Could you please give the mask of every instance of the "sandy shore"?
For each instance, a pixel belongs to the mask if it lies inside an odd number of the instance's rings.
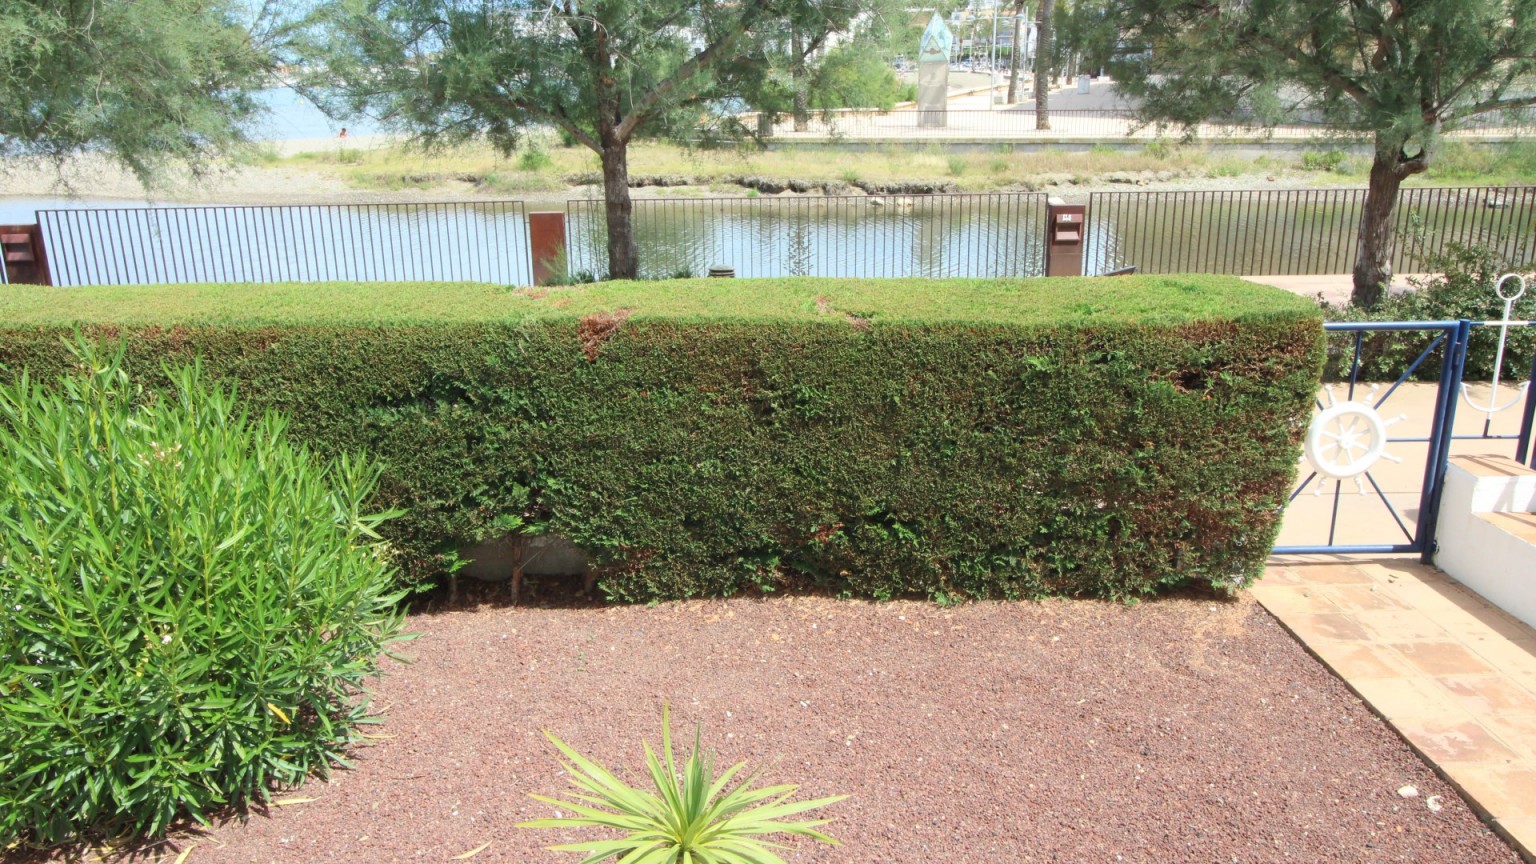
[[[132,173],[99,157],[88,155],[71,161],[61,171],[50,164],[14,162],[0,169],[0,199],[20,200],[73,198],[145,203],[283,204],[288,203],[376,203],[386,201],[451,200],[478,198],[470,184],[452,184],[436,190],[366,190],[353,187],[340,178],[297,167],[236,165],[223,167],[208,175],[197,178],[184,171],[173,172],[150,191]],[[328,138],[284,140],[273,145],[279,154],[288,155],[343,146],[340,140]],[[390,146],[395,142],[384,136],[346,138],[344,145],[355,150]]]

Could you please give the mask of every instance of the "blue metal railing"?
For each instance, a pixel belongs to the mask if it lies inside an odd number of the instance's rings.
[[[1440,481],[1443,477],[1456,405],[1455,400],[1464,366],[1466,339],[1471,324],[1464,321],[1434,321],[1430,322],[1343,322],[1325,324],[1328,332],[1350,332],[1355,334],[1346,401],[1353,401],[1359,382],[1364,336],[1368,332],[1419,331],[1437,334],[1372,407],[1379,410],[1437,349],[1443,346],[1440,377],[1428,441],[1428,454],[1421,488],[1419,512],[1413,530],[1409,530],[1401,516],[1368,468],[1362,474],[1404,534],[1407,542],[1344,544],[1336,542],[1344,480],[1335,477],[1327,543],[1320,545],[1281,545],[1272,550],[1278,554],[1344,553],[1348,554],[1417,552],[1423,554],[1433,548],[1434,510]],[[1315,468],[1292,492],[1288,502],[1293,502],[1315,480],[1327,484]],[[1387,438],[1385,443],[1395,443],[1404,439]]]
[[[1440,368],[1429,434],[1385,438],[1384,444],[1409,443],[1426,445],[1426,462],[1420,488],[1417,512],[1411,527],[1367,466],[1353,478],[1363,493],[1366,484],[1384,506],[1403,535],[1403,542],[1357,543],[1337,542],[1345,478],[1322,476],[1316,466],[1292,491],[1288,503],[1294,502],[1314,481],[1324,485],[1333,480],[1333,498],[1328,520],[1328,536],[1326,544],[1279,545],[1272,550],[1278,554],[1352,554],[1417,553],[1428,563],[1435,549],[1435,529],[1452,442],[1456,440],[1517,440],[1515,459],[1536,468],[1532,444],[1536,425],[1536,384],[1527,388],[1518,435],[1494,434],[1488,422],[1478,434],[1456,434],[1454,426],[1466,366],[1469,341],[1472,328],[1501,325],[1495,321],[1448,320],[1413,322],[1337,322],[1324,325],[1329,333],[1354,333],[1345,401],[1352,403],[1359,388],[1365,335],[1375,332],[1423,332],[1433,337],[1411,363],[1370,407],[1378,410],[1440,349]],[[1527,327],[1536,322],[1509,321],[1509,327]],[[1536,358],[1532,358],[1531,375],[1536,380]]]

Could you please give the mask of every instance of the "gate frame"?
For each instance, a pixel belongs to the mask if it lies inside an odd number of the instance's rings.
[[[1358,334],[1349,379],[1349,394],[1352,398],[1358,382],[1361,341],[1365,332],[1418,331],[1440,331],[1413,366],[1401,376],[1387,395],[1407,380],[1413,369],[1439,345],[1445,343],[1419,503],[1419,511],[1412,540],[1405,544],[1335,544],[1331,542],[1337,524],[1342,481],[1337,481],[1330,523],[1330,544],[1275,546],[1270,554],[1355,554],[1418,553],[1422,562],[1430,563],[1435,550],[1434,535],[1453,432],[1455,416],[1472,322],[1464,319],[1414,322],[1331,322],[1323,324],[1326,332],[1353,332]],[[1378,494],[1385,503],[1385,494],[1378,489]],[[1301,493],[1299,487],[1290,500]]]

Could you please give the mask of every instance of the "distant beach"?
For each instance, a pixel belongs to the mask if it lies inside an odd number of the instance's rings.
[[[342,127],[348,129],[348,139],[376,136],[383,131],[374,121],[365,117],[350,118],[342,121],[331,120],[312,103],[291,88],[280,87],[261,91],[255,94],[256,99],[265,109],[265,113],[255,126],[252,136],[253,140],[286,143],[301,140],[336,140]]]

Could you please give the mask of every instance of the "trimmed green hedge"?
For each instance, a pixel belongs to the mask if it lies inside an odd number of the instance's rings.
[[[412,580],[439,575],[447,551],[499,534],[518,521],[563,535],[595,555],[608,594],[627,600],[723,594],[805,578],[839,591],[868,596],[1009,597],[1057,593],[1131,597],[1190,580],[1233,586],[1257,575],[1272,543],[1323,357],[1320,314],[1310,301],[1228,277],[1172,276],[1088,280],[697,280],[526,290],[459,284],[350,284],[39,289],[19,286],[0,291],[0,367],[55,375],[69,362],[60,342],[79,323],[104,339],[126,334],[135,377],[156,376],[162,363],[200,356],[213,377],[236,381],[241,397],[289,416],[291,430],[325,455],[364,450],[386,466],[376,504],[410,511],[385,527]]]

